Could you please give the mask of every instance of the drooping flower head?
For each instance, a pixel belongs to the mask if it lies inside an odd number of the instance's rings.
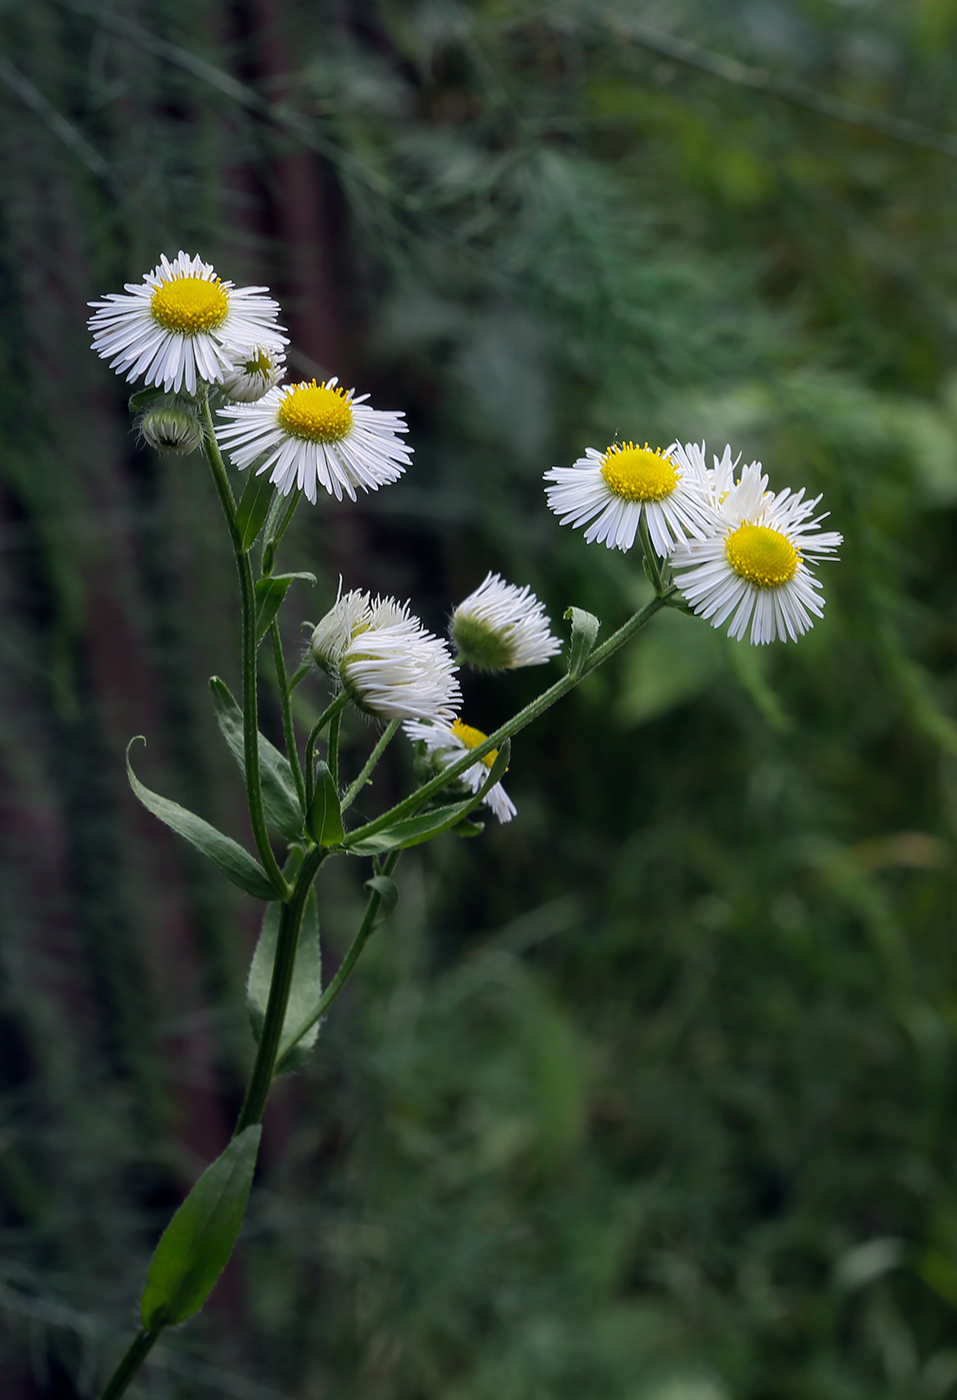
[[[243,470],[262,457],[257,474],[267,473],[282,495],[288,495],[295,485],[315,504],[318,484],[341,501],[343,493],[355,501],[357,487],[370,492],[401,477],[413,453],[398,435],[408,431],[402,412],[375,410],[366,404],[367,395],[355,396],[354,391],[342,389],[335,377],[321,383],[314,381],[270,388],[258,402],[221,408],[219,417],[230,421],[217,428],[217,439],[237,467]]]
[[[232,354],[255,343],[270,351],[281,351],[287,340],[276,320],[279,307],[263,287],[238,288],[217,276],[212,265],[182,251],[171,261],[164,256],[140,284],[125,284],[125,294],[109,294],[104,300],[90,303],[96,309],[88,324],[94,334],[93,349],[130,382],[143,377],[147,386],[161,387],[168,392],[196,393],[199,384],[220,384],[232,368]]]
[[[750,631],[750,642],[761,645],[776,640],[798,639],[824,613],[822,587],[809,566],[830,557],[842,542],[841,534],[819,530],[825,515],[813,516],[821,497],[805,501],[803,489],[794,495],[789,488],[777,493],[768,492],[768,479],[757,462],[744,467],[736,481],[730,447],[707,474],[713,506],[713,526],[707,538],[686,540],[676,546],[670,560],[678,585],[694,611],[718,628],[729,620],[728,635],[740,640]]]
[[[412,721],[402,726],[410,740],[423,743],[427,752],[432,755],[440,768],[446,768],[464,753],[475,748],[487,738],[486,734],[457,718],[451,724],[435,722],[431,724]],[[497,750],[493,750],[463,771],[458,777],[473,793],[477,793],[486,781],[497,756]],[[516,814],[516,808],[499,781],[486,794],[484,800],[501,823],[510,821]]]
[[[221,386],[223,394],[232,401],[246,403],[258,401],[270,389],[277,385],[285,373],[285,354],[281,351],[262,344],[241,349],[231,356],[231,367],[224,377]]]
[[[542,664],[561,651],[561,642],[551,634],[549,620],[542,604],[529,588],[506,583],[499,575],[490,572],[480,586],[456,607],[451,618],[450,633],[458,651],[459,660],[482,670],[494,671]]]
[[[446,643],[432,634],[409,611],[408,605],[354,591],[344,594],[314,630],[310,645],[315,662],[342,685],[354,704],[364,712],[380,718],[452,720],[462,698],[455,674],[457,668]]]
[[[629,442],[612,445],[603,453],[591,448],[570,467],[555,467],[545,473],[545,480],[555,483],[545,488],[549,506],[565,525],[585,526],[585,540],[626,551],[634,545],[642,515],[647,523],[651,542],[658,555],[664,558],[675,543],[687,534],[702,536],[706,521],[705,489],[699,464],[674,443],[664,451]]]

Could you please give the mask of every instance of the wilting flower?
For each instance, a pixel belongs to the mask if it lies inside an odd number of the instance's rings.
[[[181,251],[171,263],[165,256],[140,284],[126,284],[125,294],[109,294],[104,300],[90,303],[96,309],[88,324],[94,334],[93,349],[130,381],[145,377],[146,385],[194,395],[200,383],[219,384],[231,369],[233,352],[257,343],[269,351],[279,351],[288,342],[276,320],[279,304],[264,294],[268,289],[261,287],[238,288],[217,276],[213,266]]]
[[[406,723],[403,728],[408,737],[416,742],[422,742],[441,768],[446,768],[463,754],[478,746],[489,736],[457,718],[451,724],[441,723],[426,724],[414,721]],[[462,771],[457,777],[474,793],[480,792],[497,757],[497,750],[493,750]],[[510,821],[517,810],[500,783],[496,782],[486,794],[484,800],[501,824]]]
[[[664,451],[628,442],[610,446],[603,454],[591,448],[570,467],[555,467],[545,473],[545,479],[556,484],[545,487],[549,506],[560,518],[560,523],[586,527],[584,539],[626,551],[634,545],[641,519],[644,515],[653,548],[663,558],[687,534],[702,536],[705,532],[708,510],[700,465],[675,443]]]
[[[412,456],[411,449],[397,436],[408,431],[402,412],[375,410],[366,404],[367,395],[357,396],[339,386],[335,376],[331,380],[273,387],[258,402],[220,408],[219,417],[231,421],[217,428],[217,438],[236,466],[243,470],[263,457],[256,474],[269,473],[269,479],[284,496],[296,486],[315,504],[318,484],[340,501],[343,493],[356,500],[356,487],[369,491],[399,479]]]
[[[561,642],[551,634],[549,621],[543,605],[529,588],[506,583],[499,575],[490,572],[481,585],[454,609],[449,631],[458,650],[459,659],[479,669],[491,671],[516,668],[544,663],[561,650]]]
[[[408,606],[392,599],[372,598],[366,593],[354,591],[344,594],[314,630],[310,645],[315,662],[341,684],[355,705],[365,712],[386,719],[453,718],[462,696],[455,676],[456,666],[445,642],[427,631],[423,624],[409,613]]]
[[[234,402],[250,403],[260,400],[267,391],[277,385],[285,372],[285,354],[281,351],[261,344],[239,350],[231,356],[231,366],[220,386],[224,395]]]
[[[758,644],[798,638],[823,614],[824,602],[820,584],[808,566],[830,557],[843,540],[839,533],[819,530],[824,515],[812,517],[821,497],[806,502],[803,489],[794,495],[789,488],[777,493],[768,492],[768,479],[757,462],[743,468],[737,481],[729,447],[707,477],[713,504],[713,524],[707,538],[686,540],[676,545],[670,560],[678,585],[694,611],[718,627],[730,619],[728,635],[742,640],[750,628],[750,642]]]

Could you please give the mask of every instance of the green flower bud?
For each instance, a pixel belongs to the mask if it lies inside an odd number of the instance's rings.
[[[167,405],[150,410],[141,417],[138,423],[140,438],[159,451],[186,454],[192,452],[202,445],[203,429],[197,418],[186,408],[174,405]]]

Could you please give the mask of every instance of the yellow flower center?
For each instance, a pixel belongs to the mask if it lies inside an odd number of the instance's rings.
[[[280,426],[292,436],[319,443],[333,443],[339,441],[349,433],[353,423],[353,412],[343,387],[327,387],[325,381],[321,386],[314,381],[290,387],[279,408],[277,417]]]
[[[451,726],[452,730],[468,750],[473,749],[485,741],[488,736],[477,728],[471,726],[456,718]],[[490,769],[494,764],[498,751],[493,750],[478,760]]]
[[[681,477],[674,463],[658,449],[650,450],[647,444],[642,448],[630,442],[611,446],[603,457],[601,473],[610,490],[616,495],[626,500],[640,502],[657,502],[670,495]]]
[[[725,543],[727,559],[734,571],[746,581],[763,588],[776,588],[790,581],[795,575],[800,559],[799,553],[783,533],[768,527],[744,523],[730,534]]]
[[[218,328],[226,318],[229,308],[228,295],[218,279],[210,280],[188,275],[162,284],[152,294],[150,308],[154,320],[167,330],[187,336],[210,332]]]

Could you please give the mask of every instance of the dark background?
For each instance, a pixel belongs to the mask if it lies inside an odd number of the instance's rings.
[[[491,567],[536,589],[556,619],[573,602],[617,627],[646,594],[637,558],[587,546],[545,509],[541,472],[615,438],[701,438],[764,460],[773,485],[821,491],[846,542],[841,563],[824,569],[827,619],[797,646],[733,645],[699,621],[669,614],[516,743],[507,785],[520,817],[472,843],[445,838],[399,867],[400,905],[324,1028],[311,1063],[275,1092],[247,1231],[205,1313],[157,1350],[139,1392],[167,1400],[230,1396],[253,1400],[842,1400],[952,1396],[957,1388],[955,816],[957,812],[955,517],[957,498],[957,7],[952,0],[760,0],[626,5],[266,0],[16,1],[0,5],[0,1162],[0,1362],[4,1398],[62,1400],[93,1394],[129,1337],[148,1256],[169,1213],[227,1137],[252,1051],[241,996],[258,913],[137,807],[124,785],[123,746],[141,732],[143,779],[247,840],[241,787],[213,723],[204,685],[217,672],[236,688],[237,605],[227,542],[201,458],[158,458],[135,443],[122,382],[89,352],[85,306],[184,247],[238,282],[267,282],[282,299],[301,374],[332,373],[409,417],[416,461],[402,482],[358,503],[301,508],[284,559],[321,575],[318,590],[293,589],[284,617],[291,659],[338,582],[406,596],[434,629]],[[334,967],[357,921],[363,872],[342,862],[324,873],[320,892],[326,964]],[[466,681],[468,720],[489,730],[557,671]],[[370,813],[410,779],[401,744],[369,798]],[[349,725],[343,761],[355,771],[371,735]],[[297,691],[303,727],[324,701],[313,680]],[[279,722],[264,662],[264,726]]]

